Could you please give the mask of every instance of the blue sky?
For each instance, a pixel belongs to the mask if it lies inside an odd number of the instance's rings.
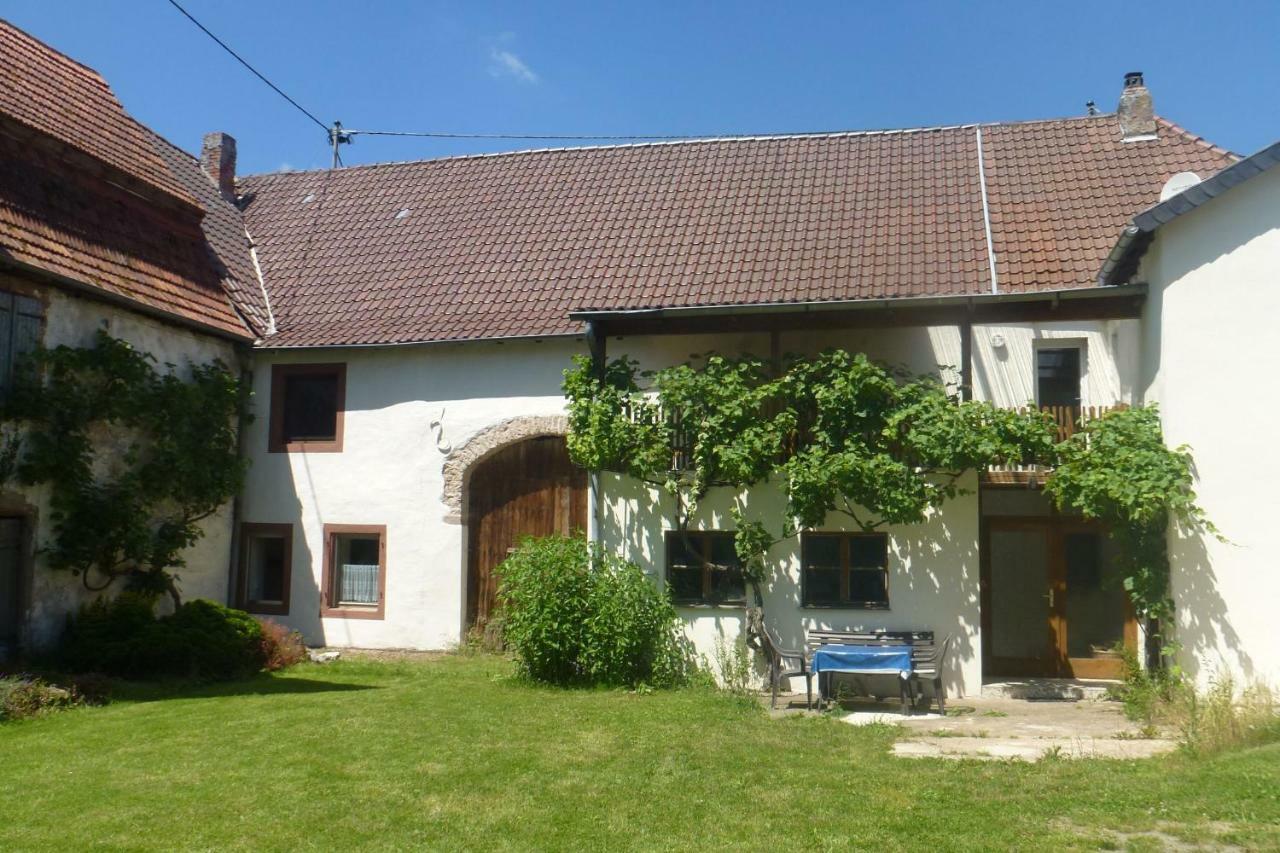
[[[186,8],[324,122],[339,119],[349,128],[525,133],[704,134],[886,128],[1079,115],[1090,98],[1106,111],[1113,110],[1125,71],[1144,70],[1159,113],[1224,146],[1246,154],[1280,138],[1280,2],[1233,3],[1064,0],[1057,2],[695,2],[404,2],[388,0],[180,0]],[[254,78],[163,0],[5,0],[4,17],[104,74],[131,114],[191,151],[205,131],[224,130],[238,138],[241,173],[328,165],[324,133]],[[348,164],[544,146],[549,143],[362,138],[342,151]]]

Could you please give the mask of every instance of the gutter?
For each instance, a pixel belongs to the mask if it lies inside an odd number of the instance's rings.
[[[873,299],[737,304],[621,310],[617,311],[591,310],[571,312],[568,317],[575,320],[588,321],[610,319],[659,319],[707,316],[741,316],[763,314],[804,315],[838,312],[947,307],[959,308],[983,305],[1028,302],[1059,302],[1146,295],[1146,286],[1139,283],[1104,288],[1094,287],[1013,293],[979,294]]]

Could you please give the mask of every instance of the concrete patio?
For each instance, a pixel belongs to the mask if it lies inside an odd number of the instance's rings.
[[[1120,703],[1098,698],[1082,699],[1017,699],[1002,695],[986,695],[948,700],[946,716],[921,710],[904,717],[897,701],[846,700],[833,712],[850,725],[888,724],[900,726],[903,732],[894,745],[894,753],[902,757],[1037,761],[1045,757],[1134,759],[1144,758],[1173,750],[1177,743],[1167,737],[1145,738],[1139,727],[1125,718]],[[780,697],[776,716],[806,712],[804,694]]]

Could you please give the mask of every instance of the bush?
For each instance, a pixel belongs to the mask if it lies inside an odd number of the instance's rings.
[[[532,679],[555,684],[634,685],[672,685],[687,680],[690,665],[682,644],[679,617],[664,593],[635,565],[589,547],[583,539],[555,536],[542,539],[526,539],[498,569],[505,642],[516,656],[523,671]]]
[[[109,602],[100,599],[83,608],[70,625],[60,652],[61,666],[72,671],[102,673],[125,678],[152,679],[169,677],[214,680],[233,678],[261,670],[266,659],[260,624],[249,614],[201,599],[182,604],[171,616],[155,618],[152,598],[127,591]]]
[[[1112,693],[1124,703],[1126,715],[1131,719],[1143,723],[1143,731],[1154,735],[1161,729],[1176,731],[1181,747],[1191,754],[1205,756],[1231,749],[1280,740],[1280,695],[1265,685],[1254,685],[1238,692],[1230,676],[1215,678],[1204,692],[1197,692],[1194,684],[1177,670],[1143,670],[1133,651],[1125,651],[1125,679]]]
[[[23,676],[0,677],[0,721],[21,719],[39,716],[52,711],[75,706],[84,703],[75,690],[59,687],[38,678]]]
[[[262,667],[268,671],[277,671],[297,664],[307,659],[307,649],[300,633],[271,620],[261,618],[259,622],[261,630],[261,649],[264,662]]]

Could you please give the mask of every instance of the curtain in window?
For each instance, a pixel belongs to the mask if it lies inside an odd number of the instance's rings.
[[[339,599],[341,603],[378,604],[378,584],[379,564],[342,564],[340,568],[340,594]]]

